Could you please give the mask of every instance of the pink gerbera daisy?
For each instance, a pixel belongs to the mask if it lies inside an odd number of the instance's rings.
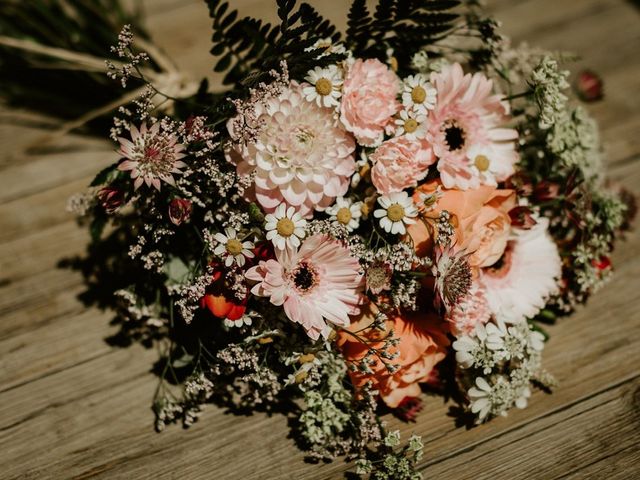
[[[432,74],[431,79],[437,90],[437,105],[429,114],[429,138],[433,145],[433,150],[439,161],[437,167],[441,175],[442,183],[446,188],[473,189],[481,185],[494,185],[505,180],[514,173],[514,165],[518,159],[515,142],[518,137],[517,130],[503,127],[509,118],[509,104],[499,95],[492,93],[493,83],[481,73],[465,75],[460,65],[456,63],[444,67],[441,72]]]
[[[120,171],[131,171],[131,177],[134,181],[134,188],[138,189],[144,182],[148,186],[152,186],[159,190],[161,189],[161,180],[171,185],[176,185],[172,174],[182,174],[181,168],[188,166],[180,160],[186,156],[183,152],[186,146],[179,144],[176,135],[170,132],[160,131],[160,123],[156,123],[149,128],[144,122],[139,129],[132,125],[130,126],[131,140],[123,138],[118,138],[120,145],[119,153],[126,159],[117,166]]]
[[[314,235],[303,242],[299,250],[276,250],[276,258],[261,262],[247,271],[245,276],[250,280],[258,282],[251,291],[255,296],[270,297],[271,303],[277,306],[283,305],[286,314],[291,321],[301,324],[310,338],[316,340],[321,336],[327,338],[331,329],[327,322],[340,326],[347,326],[351,323],[349,316],[359,313],[358,307],[362,298],[362,276],[358,260],[351,256],[348,249],[326,235]]]

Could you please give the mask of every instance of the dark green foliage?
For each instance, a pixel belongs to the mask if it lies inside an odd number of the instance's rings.
[[[90,55],[100,59],[114,57],[108,49],[117,43],[117,36],[124,24],[131,24],[137,36],[147,37],[139,27],[138,14],[125,8],[120,0],[0,0],[0,35],[25,40],[30,40],[42,45]],[[0,94],[7,102],[65,118],[76,118],[90,110],[105,105],[125,94],[118,82],[113,82],[102,72],[88,72],[68,68],[68,64],[44,55],[29,53],[0,45]]]
[[[341,55],[330,55],[318,58],[322,50],[306,51],[318,40],[329,37],[336,42],[340,36],[335,27],[321,17],[310,5],[303,3],[296,9],[296,0],[276,0],[280,25],[275,26],[249,17],[238,19],[238,11],[229,11],[229,3],[221,0],[206,0],[213,20],[212,54],[218,58],[214,67],[215,72],[225,72],[224,83],[239,86],[250,86],[267,79],[269,70],[278,68],[281,60],[287,60],[291,77],[298,80],[311,68],[328,64],[340,59]],[[380,0],[372,15],[367,8],[365,0],[353,0],[349,14],[346,44],[358,57],[376,57],[385,61],[387,49],[392,48],[396,57],[401,65],[409,65],[410,54],[444,36],[450,31],[458,15],[450,11],[460,3],[455,0]]]
[[[411,54],[445,36],[452,30],[454,23],[458,18],[458,14],[451,11],[461,3],[456,0],[380,0],[372,15],[366,7],[366,0],[353,0],[348,18],[347,45],[358,57],[375,57],[385,61],[388,48],[393,49],[394,55],[402,67],[409,64]]]
[[[317,59],[322,50],[316,49],[306,52],[317,40],[330,37],[334,42],[340,38],[333,25],[321,17],[310,5],[303,3],[296,9],[296,0],[277,0],[277,8],[280,24],[276,26],[248,17],[237,20],[238,12],[234,10],[229,12],[229,3],[221,0],[206,0],[213,23],[212,47],[211,53],[218,58],[214,67],[215,72],[225,72],[224,83],[238,86],[249,87],[269,78],[269,71],[273,69],[280,70],[280,62],[286,59],[292,78],[299,78],[316,65],[324,65],[337,61],[341,56],[330,55]]]

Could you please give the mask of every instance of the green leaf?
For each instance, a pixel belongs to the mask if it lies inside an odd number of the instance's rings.
[[[91,187],[99,186],[108,183],[111,173],[115,171],[119,162],[117,162],[100,171],[94,178],[90,184]]]

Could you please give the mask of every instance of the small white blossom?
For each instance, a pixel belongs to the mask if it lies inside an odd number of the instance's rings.
[[[420,114],[427,114],[429,110],[434,109],[436,102],[437,90],[429,83],[427,75],[422,74],[409,76],[403,81],[402,103],[407,109],[411,109]]]
[[[242,241],[237,238],[237,232],[232,228],[225,228],[225,235],[219,232],[214,235],[214,238],[218,243],[214,250],[214,254],[225,258],[225,266],[230,267],[234,262],[241,267],[245,265],[246,258],[253,258],[254,256],[252,251],[255,247],[253,243],[249,241]]]
[[[362,202],[355,202],[348,198],[338,197],[334,205],[333,205],[325,210],[330,215],[330,219],[336,223],[343,225],[350,232],[351,232],[358,228],[360,219],[362,215]]]
[[[292,248],[300,247],[301,241],[305,236],[306,220],[303,219],[300,213],[296,211],[294,207],[287,207],[285,203],[281,203],[276,209],[274,213],[265,215],[266,224],[265,228],[267,232],[266,236],[267,240],[271,240],[276,248],[283,250],[287,247]]]
[[[379,218],[380,226],[387,232],[404,235],[406,232],[406,225],[414,224],[417,221],[413,219],[418,215],[418,211],[411,198],[404,191],[378,197],[377,202],[383,207],[374,211],[374,217]]]
[[[311,85],[303,87],[303,93],[307,101],[315,101],[318,106],[329,107],[337,107],[339,104],[339,99],[342,94],[341,90],[342,86],[342,76],[341,72],[336,65],[331,65],[325,68],[316,67],[308,72],[305,78]]]
[[[425,137],[427,133],[427,119],[426,115],[405,109],[405,110],[400,111],[399,116],[394,122],[396,126],[395,135],[398,136],[402,135],[411,140],[421,139]]]

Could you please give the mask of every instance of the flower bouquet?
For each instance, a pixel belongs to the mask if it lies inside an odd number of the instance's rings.
[[[527,47],[513,47],[498,31],[498,25],[475,6],[454,1],[381,0],[371,13],[363,0],[354,0],[344,36],[307,4],[277,0],[278,26],[239,16],[219,0],[207,0],[212,20],[215,70],[223,73],[227,91],[214,94],[203,89],[187,99],[173,99],[144,75],[145,54],[136,49],[130,28],[123,29],[109,75],[122,83],[141,82],[148,87],[132,107],[120,108],[111,133],[119,148],[115,163],[98,174],[88,193],[74,198],[71,205],[88,219],[94,239],[85,273],[104,305],[115,306],[122,329],[118,338],[159,344],[163,353],[154,405],[157,430],[172,422],[192,423],[208,401],[236,411],[283,411],[290,415],[296,436],[312,458],[355,460],[357,473],[375,478],[414,479],[423,450],[417,435],[401,443],[398,431],[386,431],[383,415],[389,412],[413,421],[422,408],[421,391],[448,392],[477,424],[526,405],[533,387],[551,390],[555,380],[541,365],[546,335],[541,325],[573,310],[604,282],[611,272],[609,256],[616,234],[628,226],[634,205],[629,193],[605,189],[596,123],[567,97],[567,73],[558,66],[568,58]],[[151,96],[176,100],[172,115],[159,114]]]

